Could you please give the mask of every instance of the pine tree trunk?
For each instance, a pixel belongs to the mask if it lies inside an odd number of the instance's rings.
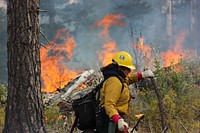
[[[46,131],[44,122],[43,117],[42,100],[41,95],[41,85],[40,72],[41,74],[40,60],[39,25],[39,0],[8,0],[7,10],[8,26],[7,32],[8,32],[7,52],[8,58],[8,92],[6,112],[6,117],[5,122],[4,133],[45,133]]]

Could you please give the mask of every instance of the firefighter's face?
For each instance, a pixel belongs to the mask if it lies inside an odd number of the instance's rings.
[[[130,72],[131,74],[131,69],[127,68],[125,69],[124,69],[121,71],[125,74],[126,78]]]

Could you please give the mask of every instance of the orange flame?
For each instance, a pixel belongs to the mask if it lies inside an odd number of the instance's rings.
[[[101,32],[100,36],[106,39],[106,40],[110,40],[109,33],[108,35],[109,30],[112,25],[124,26],[124,22],[118,20],[123,18],[123,15],[121,14],[109,14],[107,15],[101,20],[97,22],[97,26],[100,27],[100,26],[104,27],[104,31],[102,32]],[[117,52],[116,47],[116,42],[114,41],[110,41],[112,42],[108,42],[104,44],[103,45],[103,51],[99,52],[99,59],[102,63],[103,66],[107,65],[112,62],[112,59],[116,52]]]
[[[139,47],[137,48],[142,49],[144,48],[143,43],[144,45],[144,37],[143,35],[140,39],[139,37]]]
[[[138,50],[139,49],[141,53],[142,53],[146,56],[150,56],[150,52],[149,52],[151,48],[147,45],[144,44],[144,36],[143,36],[138,39],[138,43],[136,43],[136,42],[132,44],[132,47],[137,49]]]
[[[103,66],[107,65],[112,62],[112,59],[117,51],[116,48],[116,42],[114,41],[106,43],[103,45],[104,50],[100,52],[99,53],[99,59],[102,63]]]
[[[111,26],[112,25],[124,26],[124,22],[118,20],[123,18],[123,15],[121,14],[109,14],[107,15],[101,20],[97,22],[97,26],[100,26],[98,27],[102,26],[104,29],[104,31],[99,35],[107,39],[108,41],[110,38],[108,34],[109,29]]]
[[[77,76],[77,72],[71,70],[67,67],[66,63],[71,59],[73,54],[73,50],[76,45],[76,43],[66,30],[63,29],[59,30],[58,30],[56,35],[54,39],[50,44],[45,47],[47,48],[46,50],[43,46],[40,51],[41,57],[41,68],[42,70],[41,75],[43,82],[43,86],[42,90],[46,92],[53,92],[57,90],[57,88],[62,88],[72,79]],[[65,42],[63,43],[56,43],[59,42]]]
[[[152,54],[151,56],[152,51],[151,53],[152,50],[149,45],[145,44],[144,43],[144,36],[143,36],[139,38],[138,37],[138,42],[134,42],[132,45],[132,48],[136,50],[138,50],[138,56],[141,56],[142,58],[143,65],[148,68],[153,68],[153,60],[151,58]]]
[[[187,33],[185,32],[183,32],[177,37],[176,42],[173,46],[175,47],[171,50],[167,50],[166,52],[161,52],[161,55],[164,61],[163,65],[166,67],[170,65],[175,64],[179,62],[179,60],[184,58],[186,54],[184,52],[182,46],[182,44],[185,40]]]

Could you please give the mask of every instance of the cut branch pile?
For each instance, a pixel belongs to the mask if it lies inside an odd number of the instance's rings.
[[[71,111],[71,105],[72,101],[78,98],[83,96],[89,92],[94,88],[96,87],[96,85],[100,83],[103,79],[103,77],[100,71],[95,72],[94,70],[87,70],[69,82],[61,89],[57,89],[57,92],[55,93],[49,93],[45,92],[43,100],[45,107],[49,107],[56,104],[59,108],[61,113],[62,112],[65,113]],[[84,86],[84,88],[82,87],[80,86]]]

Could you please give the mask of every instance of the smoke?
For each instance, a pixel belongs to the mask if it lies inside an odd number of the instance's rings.
[[[167,0],[130,0],[128,1],[116,0],[57,0],[59,1],[52,0],[41,0],[40,9],[48,12],[40,12],[41,18],[41,29],[50,42],[52,41],[58,30],[63,28],[67,30],[77,44],[73,52],[72,67],[83,69],[84,67],[91,68],[95,68],[98,66],[102,66],[98,59],[98,54],[102,49],[103,44],[109,42],[107,41],[115,41],[117,46],[117,50],[124,50],[130,52],[133,56],[131,44],[139,37],[144,36],[144,44],[148,44],[152,43],[156,45],[160,45],[162,51],[167,51],[175,45],[177,36],[180,36],[185,31],[187,35],[181,45],[182,45],[184,49],[191,49],[200,51],[200,47],[198,46],[200,35],[199,31],[200,31],[199,24],[200,20],[199,7],[200,1],[182,0],[172,0],[172,36],[167,36],[167,12],[168,14]],[[101,37],[100,33],[104,30],[103,27],[99,27],[95,24],[109,14],[122,14],[124,17],[120,21],[124,22],[124,26],[114,25],[110,26],[108,33],[109,37],[109,40]],[[4,26],[7,5],[5,0],[0,0],[0,10],[3,15],[1,15],[1,22]],[[6,37],[3,37],[2,43],[6,48]],[[43,44],[47,44],[47,42],[41,36],[41,41]],[[5,31],[2,31],[6,28],[0,28],[3,35],[7,35]],[[132,28],[133,36],[129,35]]]
[[[149,43],[159,44],[164,52],[165,51],[174,44],[176,38],[174,37],[185,31],[189,33],[187,39],[183,44],[186,49],[188,48],[199,49],[197,46],[198,40],[198,32],[196,33],[197,35],[191,34],[191,30],[192,24],[191,19],[192,9],[191,3],[186,0],[173,0],[172,7],[173,18],[172,23],[172,28],[173,36],[168,37],[166,32],[167,30],[167,26],[166,24],[167,20],[166,15],[168,11],[167,5],[167,1],[153,0],[140,0],[136,1],[132,0],[128,1],[114,0],[92,0],[60,0],[56,2],[52,0],[42,0],[40,8],[48,11],[48,13],[41,13],[41,29],[45,31],[46,30],[52,29],[54,33],[59,29],[59,25],[56,29],[54,26],[45,27],[43,24],[50,24],[50,17],[54,15],[54,19],[56,24],[61,25],[69,31],[74,38],[78,45],[75,49],[74,57],[75,61],[79,61],[89,66],[88,61],[89,60],[95,64],[97,60],[97,52],[101,50],[103,44],[107,41],[99,36],[99,34],[103,29],[100,27],[95,26],[95,23],[104,18],[107,14],[118,13],[125,15],[122,21],[126,24],[122,27],[115,25],[111,26],[109,30],[110,41],[116,41],[118,50],[122,50],[131,51],[129,44],[131,43],[130,36],[130,28],[133,28],[134,34],[134,39],[143,35],[145,44],[151,44]],[[2,0],[0,2],[0,8],[6,9],[6,2]],[[49,40],[53,40],[53,36],[49,36]],[[199,29],[196,29],[193,25],[193,30],[199,31]]]
[[[6,9],[7,7],[7,5],[5,1],[3,0],[1,0],[0,3],[0,9],[3,8],[1,9]]]
[[[104,43],[108,41],[104,38],[102,38],[99,34],[103,31],[103,27],[96,26],[96,23],[104,18],[107,14],[123,14],[124,18],[121,20],[126,24],[122,27],[115,25],[111,26],[108,33],[110,37],[109,41],[115,41],[117,44],[117,49],[132,52],[130,45],[131,44],[130,29],[131,27],[134,32],[134,36],[132,39],[137,40],[137,36],[138,37],[144,36],[144,43],[148,44],[152,43],[156,45],[160,45],[162,51],[166,51],[173,46],[176,41],[176,36],[180,35],[183,32],[187,32],[186,41],[182,44],[186,50],[187,48],[194,49],[199,49],[197,47],[198,37],[193,35],[191,29],[191,15],[192,11],[191,7],[191,3],[184,0],[173,1],[172,6],[172,36],[167,36],[167,14],[169,11],[167,1],[153,0],[142,0],[136,1],[132,0],[128,1],[124,1],[118,0],[114,1],[110,0],[93,0],[95,1],[87,0],[67,0],[69,1],[60,0],[58,4],[54,2],[56,9],[52,9],[56,13],[56,17],[62,25],[68,30],[69,30],[74,39],[77,43],[77,46],[74,51],[74,61],[79,62],[81,66],[85,66],[92,67],[98,63],[98,51],[101,51]],[[48,10],[52,10],[49,7]],[[44,30],[46,28],[42,27]],[[198,35],[198,31],[196,34]]]
[[[145,37],[145,43],[148,44],[152,42],[157,44],[160,43],[162,49],[164,50],[168,49],[168,44],[166,36],[166,13],[164,10],[162,13],[162,9],[166,9],[166,4],[160,5],[158,0],[142,0],[138,2],[133,1],[129,3],[124,1],[114,1],[109,0],[95,1],[84,0],[86,1],[77,0],[75,1],[69,0],[65,8],[61,9],[66,11],[63,13],[59,13],[59,11],[56,11],[58,16],[64,20],[65,20],[64,25],[71,33],[77,43],[74,54],[74,61],[81,62],[83,66],[91,66],[91,64],[96,64],[98,60],[98,56],[97,54],[102,48],[103,42],[104,44],[107,40],[99,36],[100,32],[102,32],[102,27],[98,27],[94,25],[100,20],[103,19],[106,15],[114,13],[122,13],[125,17],[121,20],[126,24],[122,27],[115,25],[111,26],[108,33],[110,37],[110,41],[116,41],[118,50],[125,50],[131,52],[130,47],[130,28],[133,28],[135,36],[135,39],[142,35]],[[173,24],[174,34],[179,34],[183,30],[187,29],[188,22],[184,21],[181,24],[178,20],[181,15],[184,20],[190,20],[186,11],[180,9],[174,18]],[[56,7],[60,7],[58,4]],[[131,23],[132,27],[129,27]]]
[[[78,2],[78,0],[69,0],[68,2],[69,4],[73,4]]]

